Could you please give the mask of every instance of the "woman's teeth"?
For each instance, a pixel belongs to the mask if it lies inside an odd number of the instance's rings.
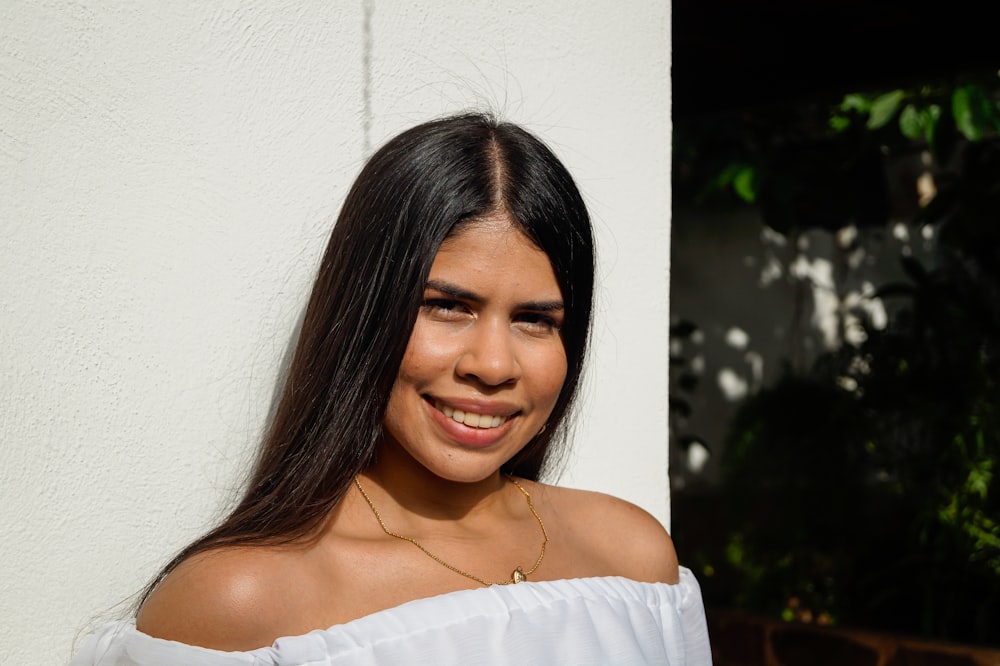
[[[495,428],[504,423],[508,417],[499,415],[495,415],[479,414],[471,412],[465,412],[437,402],[436,408],[450,418],[467,426],[484,429]]]

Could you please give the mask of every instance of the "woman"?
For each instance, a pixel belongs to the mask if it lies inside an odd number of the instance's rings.
[[[428,663],[711,663],[697,582],[679,567],[669,535],[653,517],[631,504],[605,495],[555,487],[537,481],[553,460],[579,382],[588,337],[593,291],[593,245],[589,217],[573,180],[555,156],[530,132],[472,113],[425,123],[391,140],[368,161],[348,195],[321,264],[281,400],[243,499],[223,523],[180,553],[145,592],[135,620],[109,624],[91,639],[73,664]]]

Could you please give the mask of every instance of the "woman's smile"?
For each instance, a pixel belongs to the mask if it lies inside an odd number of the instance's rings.
[[[462,446],[477,448],[489,447],[503,440],[514,427],[519,410],[508,404],[495,403],[483,404],[467,400],[447,401],[432,399],[425,401],[435,426],[441,430],[443,436]]]
[[[457,422],[473,428],[486,429],[491,429],[496,428],[506,422],[509,416],[489,413],[473,408],[466,410],[456,408],[438,401],[434,401],[433,406],[447,417]]]
[[[430,406],[432,418],[445,436],[460,445],[473,448],[489,447],[501,442],[511,429],[513,421],[508,417],[471,412],[465,412],[446,406],[439,410],[436,406]]]

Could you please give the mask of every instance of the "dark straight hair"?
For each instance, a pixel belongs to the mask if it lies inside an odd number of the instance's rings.
[[[551,465],[553,442],[565,443],[565,418],[577,393],[589,335],[593,296],[594,252],[590,221],[584,202],[571,176],[550,149],[524,128],[478,113],[452,116],[419,125],[392,138],[369,159],[346,197],[319,268],[280,399],[241,500],[223,522],[177,554],[141,595],[140,605],[171,570],[191,555],[224,545],[288,543],[310,537],[341,500],[356,475],[372,463],[383,432],[382,420],[419,309],[430,268],[442,241],[458,227],[495,213],[503,213],[549,257],[563,296],[566,315],[561,330],[568,366],[565,380],[546,428],[501,468],[504,472],[536,481]]]

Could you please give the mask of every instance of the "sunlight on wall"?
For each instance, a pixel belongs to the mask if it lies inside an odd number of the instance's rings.
[[[415,122],[467,109],[492,110],[541,134],[575,176],[594,221],[599,266],[591,359],[582,390],[578,423],[562,483],[627,497],[669,526],[667,367],[670,219],[670,11],[662,1],[637,0],[624,12],[615,0],[364,2],[309,0],[35,2],[10,0],[0,5],[0,151],[3,269],[0,273],[0,441],[3,445],[0,568],[0,663],[21,665],[66,663],[76,634],[107,615],[124,614],[129,600],[176,551],[216,521],[237,494],[245,460],[259,440],[281,366],[341,202],[371,147]],[[621,419],[630,410],[644,418]]]
[[[737,402],[747,396],[749,387],[748,381],[733,369],[727,367],[720,370],[717,376],[717,383],[725,399],[730,402]]]

